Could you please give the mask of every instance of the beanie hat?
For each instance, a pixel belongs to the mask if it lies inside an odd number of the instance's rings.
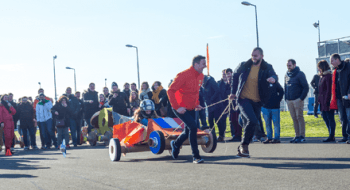
[[[113,87],[113,86],[117,86],[118,87],[117,83],[116,82],[112,82],[112,89]]]

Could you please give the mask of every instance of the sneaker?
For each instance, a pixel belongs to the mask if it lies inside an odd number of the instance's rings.
[[[242,145],[238,146],[238,152],[237,157],[239,157],[250,158],[249,154],[248,145]]]
[[[217,142],[223,142],[224,140],[224,138],[220,136],[217,138]]]
[[[74,147],[77,147],[77,144],[74,144]]]
[[[193,161],[193,163],[197,164],[202,163],[204,163],[204,159],[200,158],[194,158]]]
[[[318,118],[318,115],[313,116],[316,118]]]
[[[31,148],[34,150],[38,150],[39,149],[36,145]]]
[[[335,138],[333,137],[328,137],[328,138],[322,141],[323,142],[335,142]]]
[[[29,150],[29,147],[25,146],[24,149],[25,151]]]
[[[296,141],[300,138],[296,137],[295,137],[289,142],[291,143],[295,143],[295,141]]]
[[[347,142],[347,139],[345,138],[342,139],[337,142],[339,143],[343,143]]]
[[[295,141],[293,142],[296,143],[301,143],[302,141],[301,142],[301,137],[297,137]]]
[[[263,137],[262,137],[258,140],[262,143],[268,139],[266,137],[266,139]]]
[[[302,142],[306,142],[306,141],[305,137],[301,136],[300,137],[300,141]]]
[[[259,142],[259,141],[255,135],[252,140],[254,142]]]
[[[265,139],[267,140],[263,141],[264,144],[268,144],[273,142],[273,140],[269,139]]]
[[[10,151],[13,152],[14,150],[13,146],[12,148],[11,146]]]
[[[345,144],[350,144],[350,140],[349,140],[345,142],[347,143]]]
[[[173,159],[177,159],[179,152],[179,148],[176,147],[175,142],[173,139],[170,144],[172,149],[171,154],[173,158]]]
[[[272,143],[280,143],[282,142],[278,139],[274,139],[273,138]]]

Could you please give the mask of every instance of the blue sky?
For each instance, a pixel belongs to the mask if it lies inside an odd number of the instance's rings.
[[[256,45],[255,15],[254,7],[241,5],[241,1],[198,1],[143,1],[139,0],[127,1],[47,1],[32,1],[0,0],[0,65],[1,71],[0,94],[11,92],[15,94],[15,98],[23,96],[35,96],[39,87],[38,82],[41,82],[47,96],[54,97],[54,83],[52,57],[57,54],[56,67],[57,91],[60,96],[68,85],[74,89],[74,75],[72,70],[65,70],[66,66],[75,68],[77,76],[77,90],[84,91],[90,82],[96,83],[96,90],[101,92],[106,78],[108,88],[114,80],[121,87],[126,82],[137,82],[136,57],[135,49],[125,47],[126,43],[139,47],[140,77],[142,81],[154,82],[160,80],[166,88],[171,78],[175,77],[177,73],[190,67],[192,58],[197,54],[206,55],[206,43],[209,43],[210,61],[210,73],[216,80],[220,79],[222,70],[226,68],[235,68],[237,64],[250,58],[251,51]],[[260,45],[264,50],[265,60],[272,64],[283,84],[286,70],[286,61],[293,57],[310,82],[316,70],[318,31],[311,25],[320,19],[321,41],[340,37],[349,36],[350,25],[348,24],[350,1],[280,1],[274,0],[258,1],[248,1],[257,5]]]

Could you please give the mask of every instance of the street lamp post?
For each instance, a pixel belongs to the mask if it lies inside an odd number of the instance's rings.
[[[76,91],[76,74],[75,69],[70,67],[66,67],[66,69],[70,69],[74,70],[74,79],[75,89],[75,93]]]
[[[107,81],[107,78],[105,78],[105,87],[107,87],[107,83],[106,85]]]
[[[258,30],[258,26],[257,13],[257,9],[256,5],[250,3],[246,1],[242,1],[241,4],[248,6],[254,6],[255,8],[256,23],[256,28],[257,42],[257,47],[259,47],[259,41]]]
[[[41,89],[41,82],[38,82],[38,83]]]
[[[137,62],[137,67],[138,81],[138,86],[140,89],[140,83],[139,68],[139,63],[138,52],[138,48],[135,46],[128,44],[125,46],[131,48],[136,48]]]
[[[55,55],[54,57],[53,55],[53,60],[54,74],[54,80],[55,94],[55,100],[57,103],[57,97],[56,84],[55,69],[55,59],[57,59],[57,55]]]
[[[320,43],[320,31],[319,20],[316,24],[316,22],[312,25],[316,28],[318,28],[318,33],[319,41]]]

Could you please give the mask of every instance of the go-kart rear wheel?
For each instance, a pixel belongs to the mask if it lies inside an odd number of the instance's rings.
[[[88,138],[87,138],[90,145],[92,146],[96,146],[96,142],[97,144],[98,137],[95,131],[91,131],[88,136]]]
[[[112,162],[113,161],[119,161],[121,156],[121,147],[120,142],[118,138],[112,138],[111,140],[110,138],[109,145],[109,156]]]
[[[206,138],[208,138],[208,140],[207,144],[203,145],[201,145],[202,149],[205,153],[213,153],[215,151],[217,144],[217,138],[215,132],[213,135],[213,131],[211,132],[207,135],[206,134]]]
[[[149,147],[152,153],[157,154],[162,154],[165,148],[165,138],[163,132],[158,130],[159,131],[154,131],[150,133],[148,144],[149,144]]]

